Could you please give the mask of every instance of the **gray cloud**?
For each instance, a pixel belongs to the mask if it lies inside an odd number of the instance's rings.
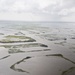
[[[31,13],[34,17],[40,16],[38,17],[41,17],[42,20],[59,20],[57,21],[62,20],[62,18],[67,17],[68,18],[69,16],[69,18],[74,15],[75,15],[75,0],[36,0],[38,1],[34,0],[0,0],[0,13],[15,13],[20,14],[25,13],[23,14],[27,13]]]

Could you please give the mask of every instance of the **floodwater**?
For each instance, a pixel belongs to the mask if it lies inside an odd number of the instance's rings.
[[[39,22],[6,22],[2,21],[1,23],[0,21],[0,75],[75,75],[75,23],[57,23]]]

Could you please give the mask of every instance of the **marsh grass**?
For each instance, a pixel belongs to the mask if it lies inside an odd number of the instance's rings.
[[[39,43],[31,43],[29,44],[24,44],[12,45],[0,45],[0,47],[11,48],[21,48],[34,47],[49,47],[47,45]]]
[[[28,73],[30,72],[17,68],[16,69],[16,65],[20,64],[22,62],[27,62],[25,61],[29,59],[32,58],[32,57],[27,56],[29,57],[24,58],[21,60],[12,65],[10,68],[15,71],[20,72],[24,72]]]
[[[19,49],[11,48],[13,49],[9,49],[8,52],[9,53],[11,54],[16,53],[22,53],[26,52]]]
[[[60,57],[74,64],[75,64],[75,62],[65,57],[61,54],[52,54],[48,55],[45,56],[55,56]]]
[[[1,40],[0,39],[0,43],[12,43],[25,42],[32,42],[36,41],[36,40],[30,37],[24,36],[20,36],[12,35],[8,35],[6,36],[5,37],[5,38]]]
[[[4,36],[7,38],[15,38],[18,39],[16,38],[23,39],[30,39],[30,37],[24,36],[19,36],[13,35]]]

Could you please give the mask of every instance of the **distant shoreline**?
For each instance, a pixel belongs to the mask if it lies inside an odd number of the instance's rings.
[[[41,23],[75,23],[75,22],[71,22],[63,21],[25,21],[13,20],[0,20],[0,22],[25,22],[29,23],[27,22],[32,23],[38,23],[36,22]]]

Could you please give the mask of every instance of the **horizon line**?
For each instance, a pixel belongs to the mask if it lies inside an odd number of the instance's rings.
[[[57,22],[62,23],[75,23],[75,22],[69,21],[28,21],[16,20],[0,20],[1,23],[1,21],[10,22],[46,22],[55,23],[59,23]]]

